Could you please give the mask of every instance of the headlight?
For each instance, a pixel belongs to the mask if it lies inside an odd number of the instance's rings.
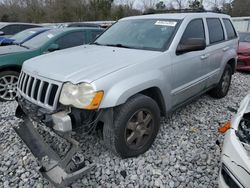
[[[99,106],[101,102],[103,96],[103,92],[102,91],[96,92],[92,85],[87,83],[83,83],[75,85],[71,83],[65,83],[63,86],[59,102],[65,105],[71,105],[77,108],[84,109],[97,109]]]

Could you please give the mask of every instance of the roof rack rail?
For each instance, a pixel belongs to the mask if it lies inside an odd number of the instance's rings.
[[[167,10],[169,9],[163,10],[161,10],[149,9],[144,12],[143,15],[152,14],[167,13],[203,13],[201,12],[206,13],[210,13],[208,12],[215,13],[223,13],[219,10],[207,10],[203,8],[192,9],[188,9],[188,8],[186,9],[175,9]]]

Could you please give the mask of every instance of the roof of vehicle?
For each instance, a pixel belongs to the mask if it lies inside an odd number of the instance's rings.
[[[45,33],[50,33],[55,35],[59,35],[66,32],[75,31],[79,31],[94,30],[98,30],[102,31],[104,29],[93,27],[94,28],[90,27],[72,27],[68,28],[57,28],[51,29],[43,33],[47,34]]]
[[[87,30],[104,30],[102,28],[94,27],[68,27],[64,28],[58,28],[52,29],[50,30],[59,31],[65,32],[68,31],[75,31],[80,30],[78,31]]]
[[[23,31],[38,31],[49,30],[52,28],[44,27],[37,27],[33,28],[30,28]]]
[[[199,16],[206,17],[216,17],[229,18],[231,17],[225,14],[216,13],[206,12],[201,12],[197,13],[170,13],[154,14],[150,14],[146,15],[138,16],[127,17],[120,20],[138,19],[174,19],[181,20],[188,17],[193,17],[195,18]]]

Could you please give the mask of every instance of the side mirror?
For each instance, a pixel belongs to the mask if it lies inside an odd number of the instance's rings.
[[[5,35],[3,31],[0,31],[0,36],[1,36]]]
[[[48,49],[48,52],[53,52],[57,50],[59,50],[59,45],[54,43],[55,44],[51,44]]]
[[[178,55],[179,55],[190,52],[194,51],[198,51],[203,50],[206,48],[206,43],[204,39],[198,38],[190,38],[186,40],[182,42],[182,40],[180,43],[177,48],[176,53]]]

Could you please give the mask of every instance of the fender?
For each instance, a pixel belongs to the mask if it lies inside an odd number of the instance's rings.
[[[126,79],[121,79],[118,81],[108,89],[104,91],[104,97],[100,106],[100,108],[105,108],[114,107],[122,104],[126,102],[129,98],[142,91],[150,88],[155,87],[159,88],[160,91],[166,103],[166,101],[168,101],[168,105],[164,104],[166,106],[166,110],[170,109],[171,104],[169,104],[171,98],[170,95],[171,92],[169,83],[166,82],[166,77],[161,71],[156,69],[157,70],[152,70],[144,72],[142,70],[142,72],[138,74],[134,74],[134,76],[125,78]]]
[[[235,50],[234,49],[230,49],[230,51],[229,49],[225,55],[224,55],[222,60],[223,64],[222,62],[220,69],[220,75],[219,73],[220,77],[221,77],[223,73],[227,63],[231,60],[234,59],[235,61],[234,67],[232,71],[233,71],[233,73],[235,72],[237,63],[236,61],[238,60],[234,57],[237,57],[237,54]]]

